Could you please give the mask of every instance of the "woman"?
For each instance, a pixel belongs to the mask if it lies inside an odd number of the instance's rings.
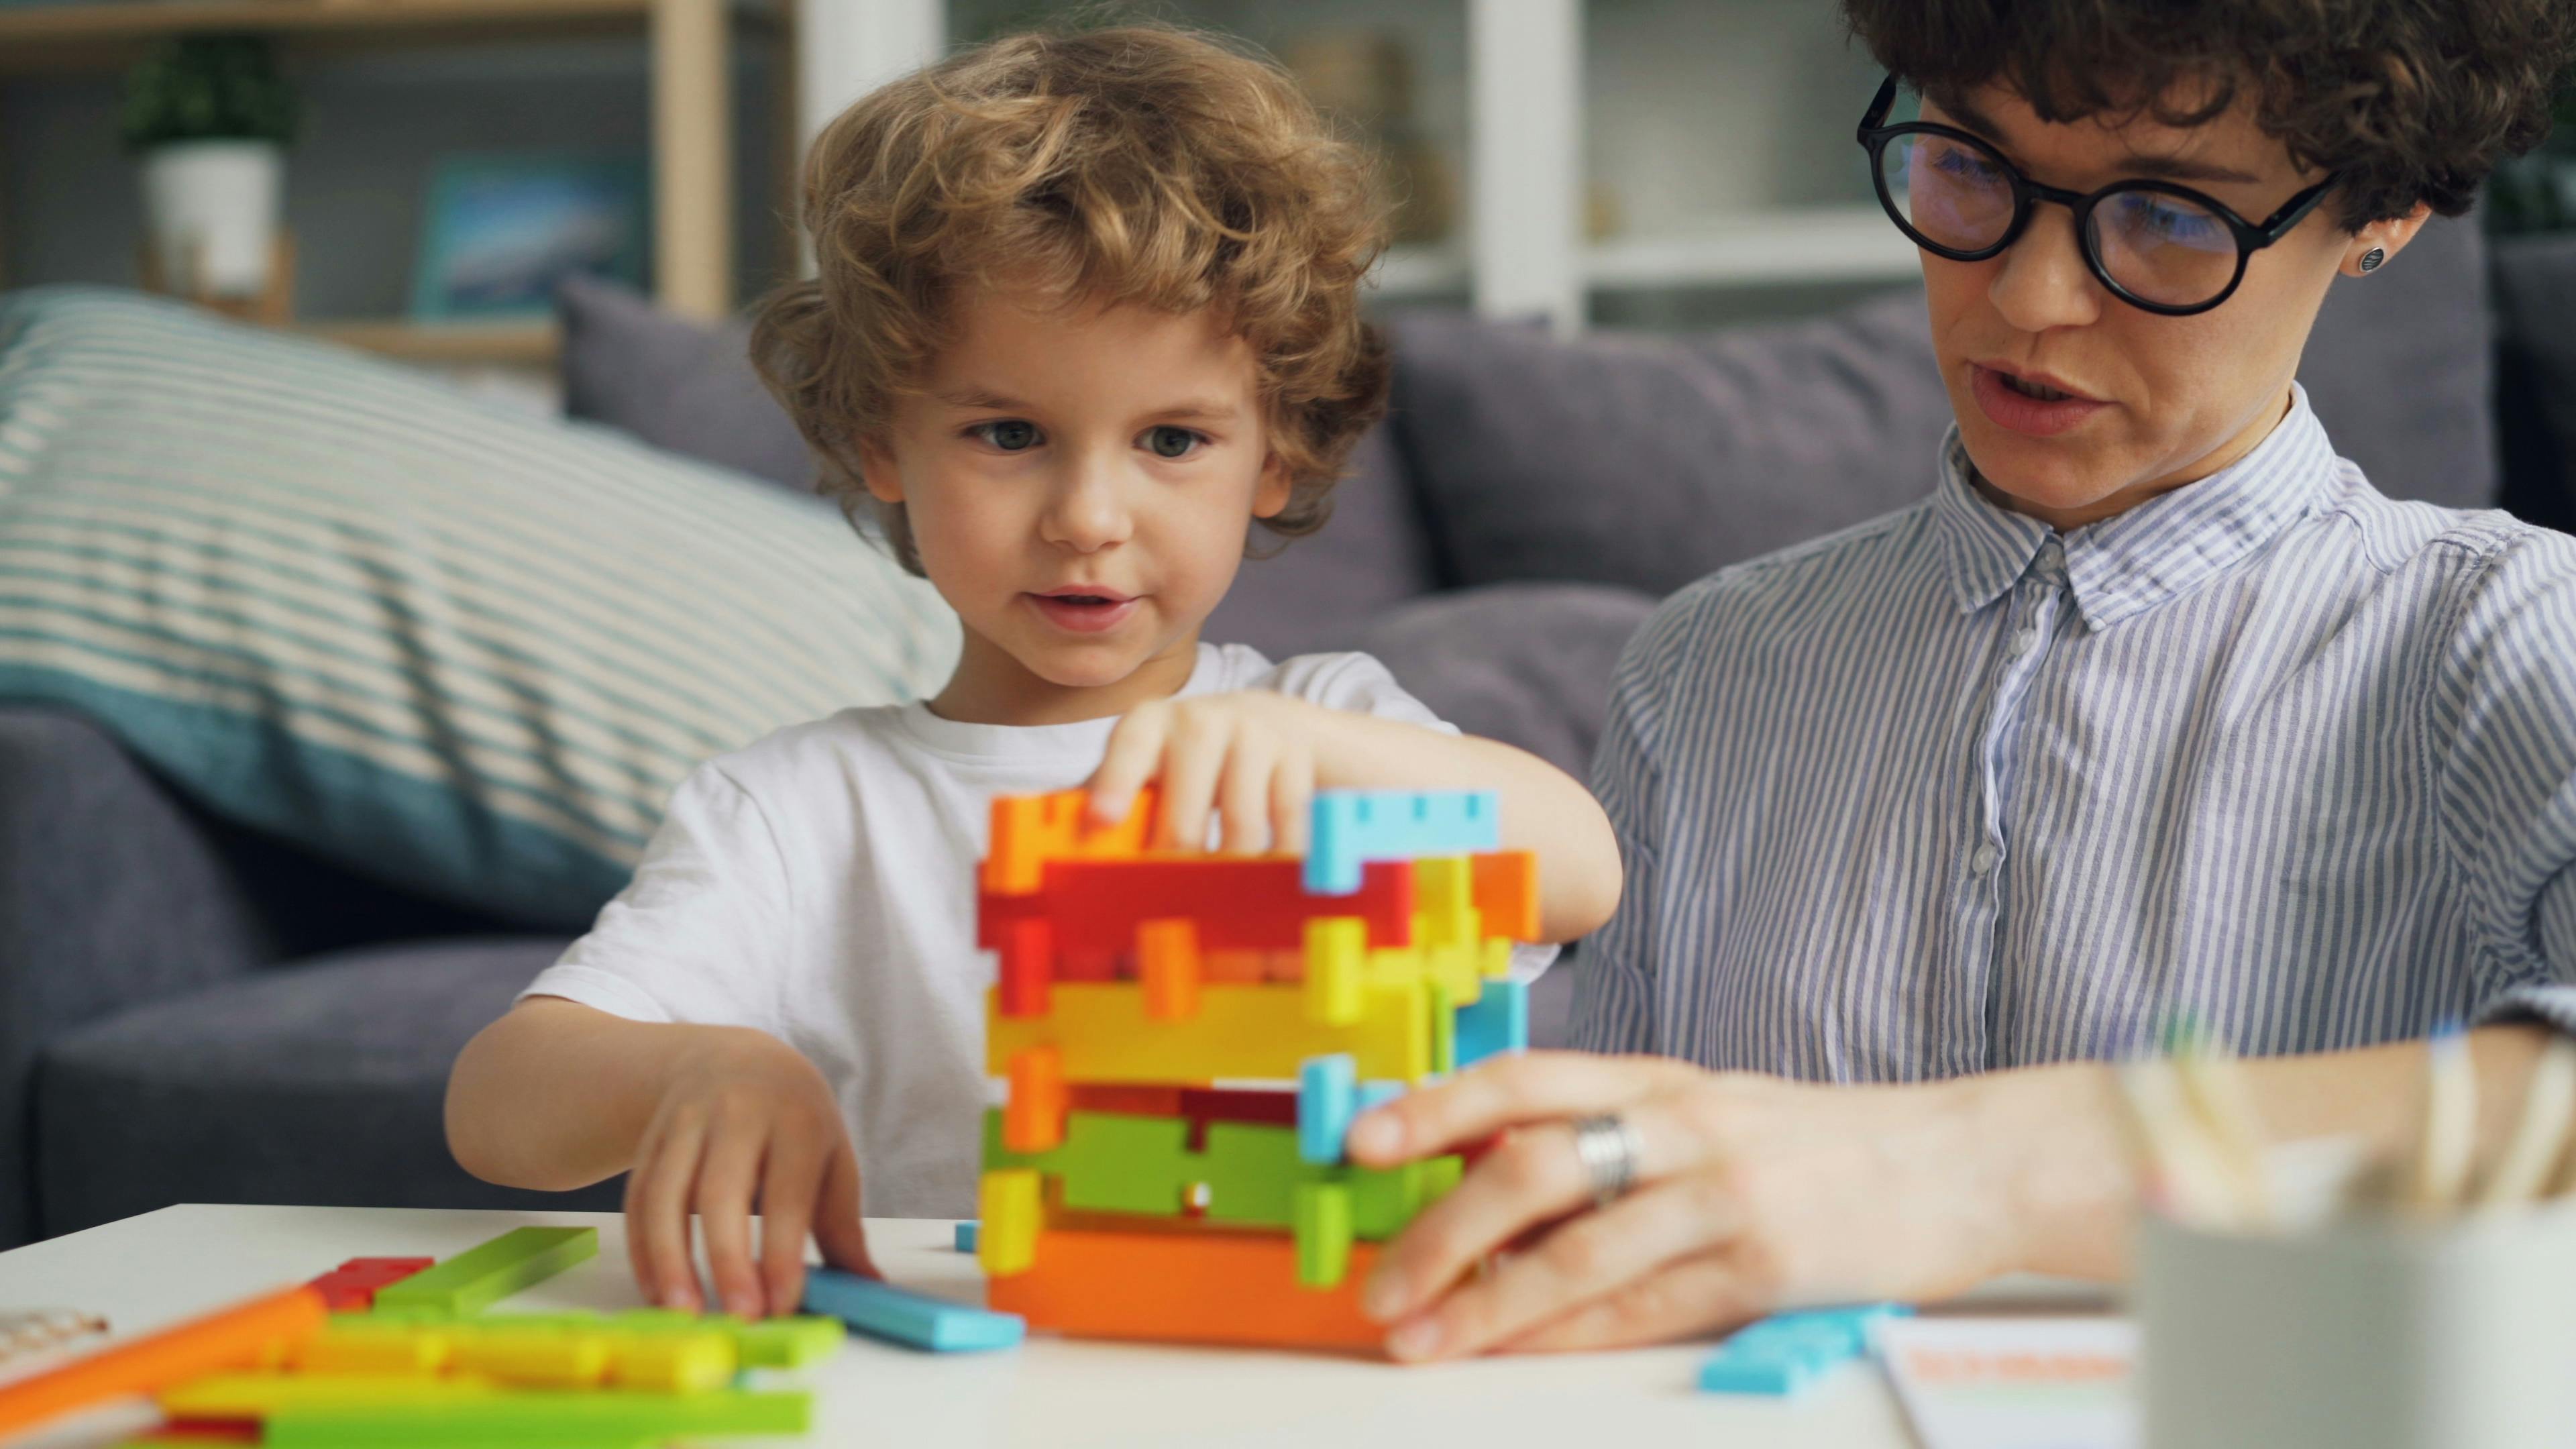
[[[1709,578],[1669,600],[1624,658],[1595,784],[1621,836],[1629,889],[1578,977],[1577,1045],[1653,1056],[1531,1055],[1404,1099],[1356,1125],[1353,1154],[1374,1164],[1449,1151],[1508,1128],[1503,1143],[1385,1254],[1364,1296],[1400,1358],[1642,1342],[1719,1328],[1791,1303],[1937,1297],[2011,1270],[2117,1278],[2137,1182],[2110,1060],[2185,1019],[2243,1053],[2262,1122],[2281,1139],[2350,1131],[2393,1158],[2411,1135],[2425,1038],[2453,1018],[2469,1025],[2485,1151],[2505,1134],[2541,1045],[2576,1020],[2576,542],[2504,518],[2389,502],[2337,457],[2292,377],[2325,291],[2394,264],[2431,211],[2458,216],[2495,160],[2538,141],[2572,40],[2561,0],[2045,0],[1846,0],[1851,27],[1892,74],[1860,128],[1889,216],[1921,247],[1936,348],[1958,420],[1929,500],[1905,513]],[[1920,122],[1889,124],[1900,85],[1922,96]],[[1525,1248],[1488,1276],[1467,1266],[1510,1244]]]

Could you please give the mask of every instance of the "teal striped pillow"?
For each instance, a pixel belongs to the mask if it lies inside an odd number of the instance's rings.
[[[0,296],[0,700],[64,705],[93,717],[203,805],[380,878],[532,924],[577,928],[622,884],[681,776],[698,760],[835,709],[909,699],[935,686],[955,655],[956,623],[934,594],[857,537],[831,506],[649,449],[616,434],[485,405],[411,371],[130,293],[48,288]]]

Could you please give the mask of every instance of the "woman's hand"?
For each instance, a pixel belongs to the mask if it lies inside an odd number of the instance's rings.
[[[1341,718],[1332,711],[1270,690],[1248,691],[1150,701],[1125,715],[1111,733],[1101,765],[1086,784],[1094,816],[1107,824],[1122,820],[1146,782],[1160,780],[1160,816],[1152,833],[1151,849],[1202,849],[1212,814],[1222,820],[1221,850],[1228,854],[1305,851],[1317,774],[1317,739]]]
[[[873,1276],[861,1221],[858,1165],[836,1102],[820,1073],[792,1047],[762,1032],[730,1029],[690,1047],[691,1058],[674,1073],[638,1146],[625,1197],[629,1254],[640,1289],[652,1303],[694,1311],[702,1305],[690,1244],[693,1212],[701,1226],[714,1285],[723,1309],[750,1318],[797,1311],[802,1295],[805,1244],[810,1229],[830,1265]],[[763,1219],[756,1262],[750,1220],[756,1196]]]
[[[1348,1140],[1354,1160],[1377,1167],[1453,1151],[1502,1134],[1456,1189],[1425,1211],[1384,1253],[1363,1291],[1366,1311],[1393,1326],[1388,1349],[1402,1359],[1450,1358],[1494,1349],[1569,1350],[1641,1344],[1720,1330],[1786,1306],[1949,1296],[2013,1266],[2011,1198],[1997,1145],[1982,1138],[1978,1079],[1914,1087],[1824,1087],[1747,1074],[1715,1074],[1667,1058],[1538,1053],[1502,1060],[1379,1108],[1356,1122]],[[1631,1191],[1595,1211],[1571,1122],[1615,1112],[1633,1129],[1641,1153]],[[1489,1274],[1470,1271],[1492,1254],[1507,1255]]]

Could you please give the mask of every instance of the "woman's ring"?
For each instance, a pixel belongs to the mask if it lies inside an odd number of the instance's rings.
[[[1642,1150],[1636,1131],[1617,1114],[1607,1113],[1577,1119],[1573,1124],[1575,1150],[1582,1165],[1595,1208],[1604,1207],[1627,1192],[1636,1182]]]

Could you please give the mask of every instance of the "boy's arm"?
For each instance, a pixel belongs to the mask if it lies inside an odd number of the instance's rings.
[[[626,1198],[629,1256],[639,1284],[652,1302],[694,1311],[702,1305],[690,1244],[691,1218],[699,1222],[716,1293],[727,1310],[749,1317],[794,1310],[800,1302],[808,1231],[835,1266],[872,1273],[861,1224],[858,1168],[833,1095],[811,1063],[780,1039],[747,1027],[636,1022],[561,998],[534,995],[468,1042],[451,1075],[445,1114],[451,1150],[468,1172],[500,1184],[563,1191],[630,1169]],[[763,1216],[756,1250],[750,1218],[756,1203]]]
[[[1501,742],[1450,734],[1408,722],[1329,708],[1265,689],[1155,701],[1123,718],[1090,785],[1094,811],[1105,820],[1121,819],[1144,783],[1160,778],[1164,815],[1156,837],[1164,844],[1205,841],[1212,815],[1221,818],[1228,852],[1306,849],[1307,805],[1317,789],[1494,790],[1500,797],[1503,846],[1535,853],[1539,862],[1542,940],[1559,943],[1587,934],[1608,919],[1620,896],[1620,860],[1607,817],[1580,782],[1535,756]]]

